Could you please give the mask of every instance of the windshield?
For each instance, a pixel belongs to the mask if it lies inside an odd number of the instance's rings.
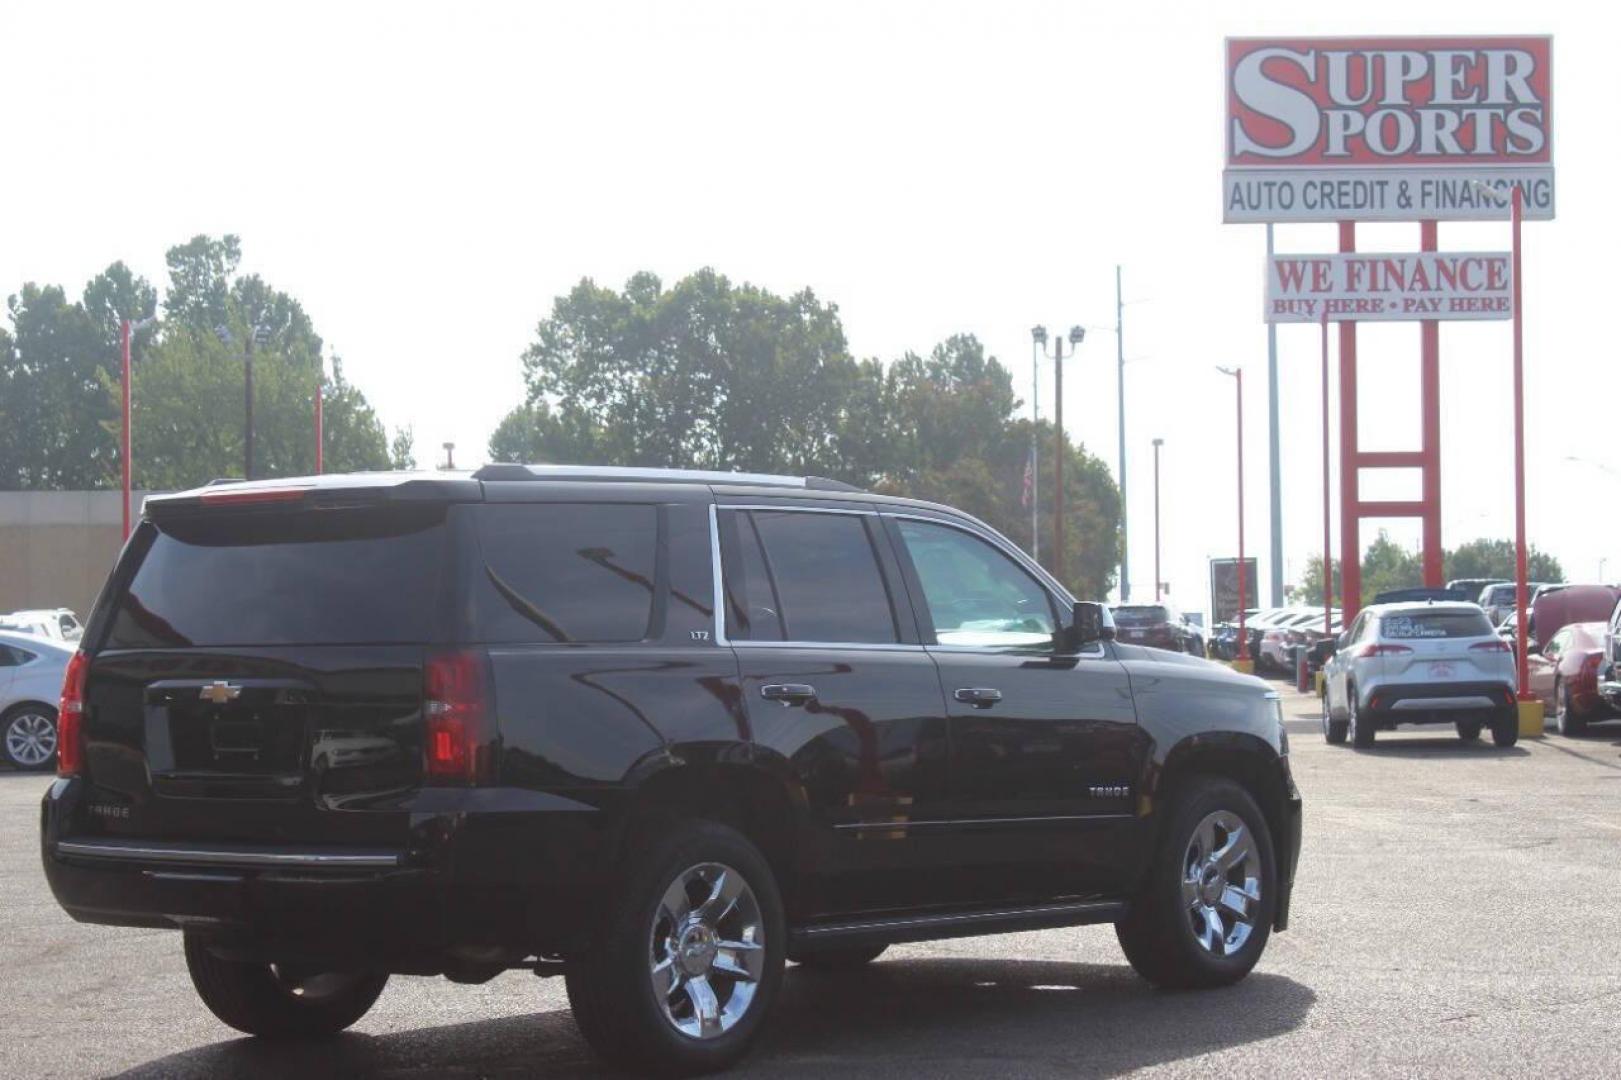
[[[1167,608],[1156,605],[1123,605],[1112,610],[1116,625],[1125,627],[1150,625],[1170,621]]]

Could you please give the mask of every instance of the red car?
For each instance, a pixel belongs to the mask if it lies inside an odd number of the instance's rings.
[[[1581,735],[1589,721],[1603,719],[1610,715],[1608,707],[1598,693],[1597,674],[1603,658],[1606,627],[1605,622],[1582,622],[1568,624],[1559,629],[1542,649],[1528,658],[1529,690],[1543,701],[1549,713],[1555,716],[1559,733],[1568,736]]]

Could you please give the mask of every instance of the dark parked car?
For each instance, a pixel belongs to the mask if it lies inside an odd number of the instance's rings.
[[[260,1037],[316,1037],[354,1024],[397,972],[479,983],[515,967],[564,977],[576,1022],[603,1057],[637,1068],[696,1073],[735,1062],[761,1028],[788,960],[819,969],[858,968],[895,942],[1112,922],[1132,966],[1156,985],[1212,988],[1242,979],[1287,919],[1302,822],[1278,697],[1261,683],[1200,659],[1118,643],[1104,607],[1074,601],[1055,580],[987,526],[955,510],[814,479],[594,468],[490,466],[474,474],[379,474],[222,485],[150,499],[71,660],[61,702],[60,777],[43,800],[41,852],[52,893],[74,919],[106,925],[180,929],[192,984],[223,1022]]]
[[[1142,605],[1116,605],[1111,610],[1119,640],[1127,642],[1200,656],[1204,655],[1204,640],[1201,632],[1188,621],[1178,609],[1168,604],[1146,604]]]

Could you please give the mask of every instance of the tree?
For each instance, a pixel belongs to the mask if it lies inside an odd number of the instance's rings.
[[[1511,540],[1481,538],[1465,543],[1445,554],[1445,576],[1450,580],[1465,578],[1498,578],[1506,580],[1514,580],[1516,569],[1515,546]],[[1528,545],[1528,580],[1558,584],[1566,579],[1557,559]]]
[[[414,429],[409,426],[395,429],[389,450],[390,467],[394,470],[403,471],[415,470],[417,466],[414,450]]]
[[[785,298],[705,269],[666,289],[654,274],[637,274],[618,293],[585,280],[555,302],[523,358],[527,400],[504,418],[489,442],[493,460],[660,466],[821,475],[881,491],[947,502],[969,511],[1024,545],[1030,542],[1029,511],[1020,503],[1031,426],[1012,417],[1018,406],[1010,374],[970,335],[954,335],[924,355],[909,352],[891,364],[851,358],[836,308],[806,290]],[[1105,465],[1082,449],[1066,443],[1066,575],[1080,595],[1103,596],[1112,583],[1119,545],[1119,493]],[[1052,453],[1047,451],[1042,491],[1052,492]],[[1052,446],[1052,429],[1043,426],[1044,445]]]
[[[176,488],[242,472],[244,347],[255,341],[256,474],[274,476],[314,471],[313,408],[324,346],[299,302],[255,276],[235,277],[242,249],[236,237],[198,237],[167,251],[170,280],[162,322],[139,332],[132,343],[133,472],[136,486]],[[157,291],[121,263],[114,263],[86,284],[80,301],[70,303],[62,287],[28,284],[7,302],[12,330],[0,332],[0,488],[108,488],[119,483],[120,323],[147,317],[158,309]],[[387,469],[391,461],[386,433],[363,394],[343,377],[341,360],[333,358],[334,377],[323,387],[327,469]]]
[[[1323,583],[1322,574],[1323,560],[1321,555],[1314,555],[1309,558],[1299,583],[1288,590],[1291,603],[1307,606],[1321,605],[1323,597]],[[1334,576],[1332,604],[1337,607],[1342,604],[1343,587],[1342,570],[1340,560],[1332,558],[1330,565]]]

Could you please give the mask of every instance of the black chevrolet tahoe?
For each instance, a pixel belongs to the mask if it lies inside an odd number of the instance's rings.
[[[1101,605],[1080,602],[1004,538],[962,512],[812,478],[584,467],[492,465],[471,474],[372,474],[213,485],[148,501],[71,662],[61,701],[60,775],[42,802],[41,854],[53,894],[74,919],[106,925],[180,929],[190,975],[201,1000],[227,1025],[263,1037],[308,1037],[338,1032],[366,1014],[392,973],[479,983],[514,967],[563,976],[577,1024],[602,1056],[633,1069],[693,1073],[730,1065],[758,1033],[789,961],[822,970],[859,968],[893,943],[1110,922],[1135,970],[1160,986],[1215,987],[1243,978],[1287,915],[1302,826],[1279,701],[1262,683],[1201,659],[1119,643]]]

